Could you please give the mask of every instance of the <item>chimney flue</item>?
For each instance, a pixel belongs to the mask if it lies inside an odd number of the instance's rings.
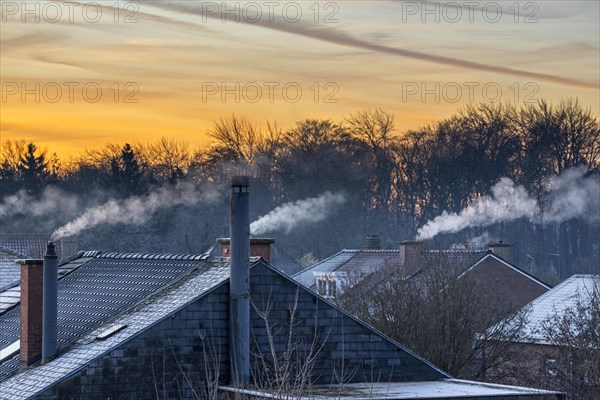
[[[271,238],[250,238],[250,257],[261,257],[267,262],[271,262],[271,247],[275,240]],[[230,257],[231,249],[230,238],[218,238],[216,242],[220,247],[221,257]]]
[[[510,263],[514,263],[514,250],[512,244],[506,243],[502,241],[492,242],[487,244],[488,250]]]
[[[381,249],[380,238],[378,235],[367,235],[365,239],[365,242],[364,249],[368,249],[375,250]]]
[[[247,386],[250,378],[250,284],[249,280],[250,254],[250,230],[249,207],[249,178],[244,176],[232,178],[231,184],[232,190],[230,204],[230,297],[231,373],[231,383],[236,386]]]
[[[420,269],[421,260],[425,249],[425,245],[423,242],[415,241],[405,241],[400,243],[399,249],[401,274],[403,278],[408,278]]]
[[[42,291],[43,293],[43,261],[38,259],[19,260],[21,267],[21,287],[20,310],[20,368],[25,368],[40,360],[42,352],[42,330],[43,308]]]
[[[58,258],[54,242],[49,242],[47,246],[43,261],[43,303],[42,354],[42,361],[46,361],[56,353],[57,347],[57,293],[58,271]]]

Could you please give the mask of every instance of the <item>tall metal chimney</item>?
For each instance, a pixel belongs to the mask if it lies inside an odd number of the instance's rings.
[[[250,379],[250,289],[249,275],[250,259],[250,231],[249,208],[249,178],[245,176],[232,177],[231,185],[232,189],[230,205],[230,333],[231,383],[236,386],[247,386]]]
[[[42,341],[42,362],[46,361],[56,353],[57,347],[57,292],[58,270],[58,258],[54,242],[49,242],[46,247],[46,251],[43,261],[43,318]]]

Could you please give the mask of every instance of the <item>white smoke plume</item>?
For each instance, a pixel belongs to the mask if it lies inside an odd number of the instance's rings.
[[[284,229],[287,234],[298,225],[308,223],[314,223],[323,221],[339,206],[343,204],[346,200],[346,196],[340,192],[333,194],[329,190],[316,197],[287,203],[280,206],[252,223],[249,229],[253,235],[258,235],[277,230]]]
[[[600,201],[600,185],[598,179],[584,177],[585,172],[584,168],[572,168],[559,176],[551,177],[547,185],[549,202],[549,206],[546,210],[542,210],[537,200],[529,195],[523,186],[518,186],[510,179],[505,177],[492,187],[492,196],[481,196],[476,202],[457,213],[449,213],[445,211],[435,219],[431,220],[418,230],[416,240],[428,240],[441,233],[454,233],[470,227],[484,227],[500,222],[510,221],[525,217],[532,221],[539,221],[542,217],[545,221],[558,223],[575,218],[584,217],[589,221],[600,221],[599,205]]]
[[[546,186],[549,191],[550,206],[548,211],[543,216],[545,221],[559,223],[573,218],[584,217],[591,222],[598,222],[600,219],[600,180],[596,177],[584,178],[585,168],[579,167],[567,170],[560,175],[551,177]]]
[[[58,212],[60,213],[67,212],[78,209],[80,202],[76,196],[70,195],[55,187],[49,186],[37,196],[33,196],[28,194],[22,189],[15,194],[4,197],[0,206],[0,218],[5,218],[20,214],[36,217],[49,215],[53,215]]]
[[[472,238],[468,240],[468,246],[473,249],[483,249],[489,243],[495,241],[495,239],[487,232],[482,233],[482,234]]]
[[[476,226],[482,227],[503,221],[508,221],[526,217],[532,218],[537,212],[537,201],[531,198],[522,186],[516,186],[510,178],[501,178],[499,182],[492,187],[492,196],[481,196],[475,203],[467,207],[457,214],[444,211],[441,215],[430,221],[418,230],[417,240],[424,240],[432,238],[440,233],[447,232],[451,233],[460,231],[466,228]]]
[[[193,205],[200,201],[214,201],[218,195],[213,191],[205,191],[201,193],[191,184],[184,184],[174,188],[161,188],[145,196],[136,196],[121,200],[112,199],[101,205],[89,209],[77,218],[55,230],[52,235],[52,240],[57,240],[63,237],[75,235],[87,229],[103,224],[115,224],[119,223],[131,225],[139,225],[148,221],[156,211],[178,205]]]

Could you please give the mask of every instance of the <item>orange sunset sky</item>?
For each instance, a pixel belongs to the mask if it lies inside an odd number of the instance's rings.
[[[480,2],[320,1],[227,2],[227,15],[218,9],[223,3],[192,1],[82,1],[75,3],[36,1],[1,1],[1,139],[28,139],[64,157],[110,142],[146,142],[165,136],[184,140],[195,146],[210,143],[206,132],[216,118],[237,114],[259,123],[276,120],[283,129],[304,118],[327,118],[340,121],[351,112],[378,107],[395,113],[398,132],[422,126],[449,115],[470,102],[493,100],[517,103],[544,98],[556,102],[565,97],[576,97],[598,115],[600,104],[599,1],[594,1]]]

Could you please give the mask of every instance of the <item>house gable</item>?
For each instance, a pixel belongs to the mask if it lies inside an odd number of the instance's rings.
[[[467,278],[489,290],[497,294],[500,301],[510,310],[515,310],[527,304],[548,291],[550,287],[544,283],[523,271],[494,254],[487,254],[474,264],[467,270],[459,276],[459,279]]]
[[[330,384],[341,378],[349,382],[359,382],[372,381],[374,376],[387,381],[424,381],[449,377],[444,372],[338,307],[292,279],[280,273],[264,263],[259,263],[251,271],[251,294],[253,306],[251,324],[255,349],[260,348],[261,353],[268,353],[274,347],[281,355],[286,349],[291,318],[296,328],[291,332],[299,338],[311,338],[317,331],[317,351],[313,368],[315,383]],[[266,324],[270,324],[280,332],[271,346],[266,335]],[[293,344],[302,348],[304,353],[310,352],[311,344],[300,341]],[[258,315],[267,311],[269,315],[266,321]]]
[[[177,287],[148,300],[145,304],[98,328],[74,347],[47,364],[27,370],[0,384],[2,391],[17,398],[66,399],[120,397],[155,397],[157,390],[164,397],[193,397],[192,392],[205,390],[207,382],[229,382],[229,288],[227,279],[217,279],[212,287],[194,297],[190,295],[194,280],[201,283],[201,276],[196,276],[176,285],[186,286],[187,302],[141,329],[137,327],[143,319],[153,318],[148,309],[170,305],[173,298],[180,298]],[[315,383],[334,384],[341,378],[349,382],[362,382],[382,379],[388,381],[420,381],[447,378],[446,374],[408,350],[347,314],[327,301],[263,262],[258,262],[251,269],[252,300],[255,308],[251,313],[251,333],[254,350],[252,365],[256,368],[262,366],[265,359],[261,354],[271,357],[271,349],[281,355],[286,351],[290,321],[290,305],[296,304],[293,334],[302,342],[293,343],[298,349],[307,350],[307,346],[316,343],[311,379]],[[96,335],[115,325],[124,323],[127,327],[104,340],[99,340]],[[259,313],[271,304],[268,320],[274,334],[271,348],[264,320]],[[316,331],[317,340],[311,340]],[[296,355],[308,354],[302,351]]]

